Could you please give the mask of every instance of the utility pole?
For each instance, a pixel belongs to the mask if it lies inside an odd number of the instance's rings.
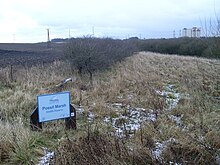
[[[13,43],[15,43],[15,34],[13,34]]]
[[[71,33],[69,28],[69,40],[71,37]]]
[[[92,26],[92,34],[93,38],[95,33],[94,32],[94,26]]]
[[[177,37],[175,35],[175,29],[173,32],[173,38]]]
[[[47,42],[50,42],[50,36],[49,29],[47,29]]]
[[[50,37],[49,29],[45,29],[47,30],[47,48],[51,48]]]

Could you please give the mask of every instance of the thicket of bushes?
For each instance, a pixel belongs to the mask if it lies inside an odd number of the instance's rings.
[[[218,37],[211,37],[209,38],[184,38],[164,39],[156,39],[142,40],[138,40],[139,44],[139,50],[144,51],[149,51],[162,53],[169,54],[174,54],[185,55],[201,57],[212,58],[220,58],[220,38]]]
[[[68,41],[65,48],[65,56],[73,67],[78,70],[79,74],[88,73],[90,77],[90,82],[92,82],[93,73],[98,70],[102,70],[107,68],[111,65],[119,61],[121,61],[126,57],[130,56],[139,51],[148,51],[157,52],[165,54],[177,54],[182,55],[202,57],[211,58],[220,58],[220,37],[200,38],[186,38],[164,39],[153,39],[141,40],[136,37],[125,40],[116,40],[109,38],[98,38],[86,37],[84,38],[74,38]]]

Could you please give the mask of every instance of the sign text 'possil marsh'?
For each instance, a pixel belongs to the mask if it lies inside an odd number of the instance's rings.
[[[38,108],[39,118],[39,122],[43,122],[60,119],[70,117],[70,92],[60,92],[62,93],[49,94],[45,94],[37,96]]]

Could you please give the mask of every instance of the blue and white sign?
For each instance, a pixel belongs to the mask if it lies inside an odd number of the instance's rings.
[[[39,122],[44,122],[52,120],[60,119],[70,117],[70,92],[62,92],[60,93],[50,94],[46,94],[37,96],[38,106]]]

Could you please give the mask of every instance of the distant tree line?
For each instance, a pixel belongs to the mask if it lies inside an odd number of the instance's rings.
[[[201,57],[212,58],[220,58],[220,37],[193,38],[189,38],[185,37],[186,38],[161,39],[157,39],[139,40],[139,50],[144,51],[149,51],[162,53],[167,54],[172,54],[185,55]]]

